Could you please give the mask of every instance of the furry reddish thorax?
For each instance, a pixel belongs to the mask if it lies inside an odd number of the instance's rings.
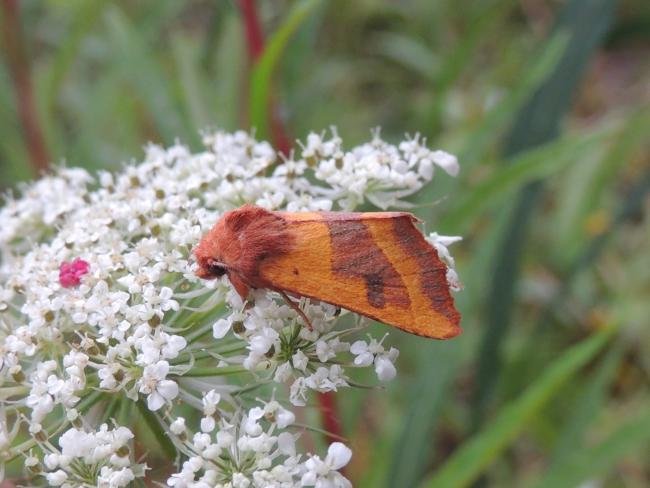
[[[194,251],[199,267],[196,273],[202,279],[214,279],[226,274],[242,299],[246,299],[250,288],[271,288],[270,284],[263,281],[259,276],[259,265],[262,260],[289,252],[293,243],[293,238],[283,217],[276,213],[253,205],[247,205],[225,213],[202,239]]]

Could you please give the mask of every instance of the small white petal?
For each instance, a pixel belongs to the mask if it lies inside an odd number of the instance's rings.
[[[283,429],[295,422],[295,414],[288,410],[282,408],[278,412],[276,416],[276,420],[278,427]]]
[[[367,343],[359,340],[360,341],[356,341],[351,345],[350,350],[350,352],[355,355],[359,355],[367,351],[368,347]]]
[[[354,364],[358,366],[364,367],[368,366],[373,363],[374,358],[373,354],[369,352],[362,352],[364,353],[358,355],[354,360]]]
[[[215,429],[216,423],[214,418],[212,417],[203,417],[200,423],[201,431],[207,433],[211,432]]]
[[[350,460],[352,455],[352,451],[348,447],[343,444],[339,442],[333,442],[329,447],[327,456],[325,462],[329,465],[332,470],[338,470],[347,465]]]
[[[165,400],[158,392],[152,392],[147,398],[147,405],[150,411],[155,411],[161,408],[165,404]]]
[[[375,371],[380,381],[388,381],[393,379],[396,375],[396,369],[392,362],[387,358],[383,356],[378,356],[375,362]]]
[[[221,339],[227,334],[231,327],[231,323],[227,320],[223,319],[219,319],[213,326],[213,337],[217,339]]]
[[[459,164],[457,158],[453,155],[441,150],[437,150],[432,153],[434,163],[440,167],[451,176],[457,176],[460,169]]]
[[[157,386],[157,390],[162,396],[168,400],[174,399],[178,394],[179,389],[177,383],[171,380],[164,380],[159,382]]]
[[[278,445],[278,450],[283,454],[289,456],[293,456],[296,454],[295,445],[295,439],[293,435],[287,432],[282,432],[278,437],[277,443]]]

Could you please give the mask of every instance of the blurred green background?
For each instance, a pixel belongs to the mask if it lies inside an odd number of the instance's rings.
[[[272,138],[270,107],[291,141],[336,124],[347,148],[369,139],[369,130],[380,125],[385,139],[396,143],[406,133],[421,132],[433,146],[458,154],[462,170],[457,180],[442,174],[414,199],[416,213],[426,220],[428,229],[466,238],[453,249],[465,290],[457,295],[465,334],[450,342],[433,342],[391,331],[390,340],[401,349],[398,378],[384,389],[341,392],[338,396],[345,433],[355,452],[348,474],[356,487],[460,486],[593,487],[646,487],[650,485],[650,39],[650,3],[646,0],[356,0],[256,1],[267,48],[255,63],[249,56],[241,7],[246,1],[195,1],[1,0],[2,57],[0,64],[0,190],[7,190],[34,176],[49,163],[118,170],[123,162],[141,158],[143,145],[150,141],[167,145],[179,140],[199,150],[201,129],[257,127],[258,138]]]

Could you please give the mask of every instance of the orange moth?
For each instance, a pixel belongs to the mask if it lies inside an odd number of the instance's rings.
[[[411,213],[393,212],[348,213],[344,212],[275,212],[251,205],[245,205],[235,210],[226,212],[193,250],[198,263],[197,275],[205,280],[227,275],[238,294],[245,300],[250,289],[269,289],[280,293],[290,306],[310,325],[308,318],[287,294],[319,300],[344,308],[411,333],[431,338],[446,339],[458,335],[460,316],[454,305],[446,277],[447,267],[440,259],[436,251],[415,226],[416,219]]]

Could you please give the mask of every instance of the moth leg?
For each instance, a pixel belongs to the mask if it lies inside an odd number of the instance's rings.
[[[238,275],[233,273],[229,273],[228,277],[231,283],[243,301],[247,300],[250,290],[250,288]]]
[[[310,331],[313,331],[313,326],[310,320],[299,306],[292,300],[287,296],[285,292],[281,290],[277,290],[278,292],[283,298],[287,304],[301,316]]]

